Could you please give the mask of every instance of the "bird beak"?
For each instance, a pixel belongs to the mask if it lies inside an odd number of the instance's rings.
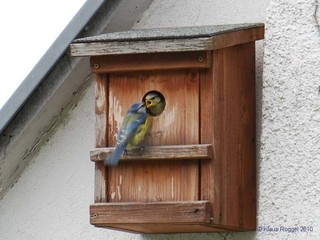
[[[146,107],[148,108],[152,105],[152,101],[150,100],[146,100]]]

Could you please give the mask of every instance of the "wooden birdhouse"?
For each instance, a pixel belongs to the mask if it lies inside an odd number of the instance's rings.
[[[90,223],[96,226],[136,232],[153,233],[239,231],[256,230],[256,192],[255,67],[255,41],[264,38],[264,24],[242,24],[236,25],[207,26],[176,28],[134,30],[107,34],[75,40],[70,47],[72,56],[90,56],[91,72],[96,74],[96,99],[96,148],[91,151],[90,156],[95,165],[95,190],[94,203],[90,207]],[[117,132],[128,108],[135,102],[139,101],[151,89],[162,93],[166,101],[166,107],[162,114],[152,118],[152,125],[143,142],[144,148],[138,147],[124,154],[117,167],[105,167],[103,162],[114,149]]]

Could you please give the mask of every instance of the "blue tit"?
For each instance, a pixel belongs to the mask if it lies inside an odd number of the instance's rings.
[[[140,143],[144,138],[147,132],[150,125],[150,121],[149,116],[156,116],[160,115],[163,111],[166,104],[164,96],[160,92],[153,90],[145,94],[141,102],[136,103],[131,106],[126,115],[122,123],[118,132],[116,143],[116,147],[114,151],[110,157],[104,161],[105,165],[114,166],[118,165],[119,160],[121,156],[125,151],[125,150],[129,150]]]
[[[132,105],[129,109],[122,123],[118,132],[116,143],[117,144],[115,149],[111,156],[104,161],[104,164],[110,166],[114,166],[118,165],[119,160],[121,156],[126,150],[130,150],[134,146],[140,143],[143,139],[148,129],[150,121],[148,120],[145,102],[141,101],[143,102],[138,102]]]
[[[165,109],[166,103],[164,96],[159,92],[155,90],[153,90],[148,92],[143,96],[143,97],[142,101],[145,102],[147,110],[148,115],[153,116],[159,116],[163,111]]]

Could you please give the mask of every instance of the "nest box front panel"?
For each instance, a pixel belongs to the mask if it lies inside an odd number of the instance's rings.
[[[128,108],[135,102],[140,101],[144,94],[151,90],[156,90],[162,93],[166,100],[166,107],[163,113],[159,116],[150,118],[152,119],[151,126],[142,144],[158,146],[165,145],[172,145],[195,144],[199,143],[199,70],[180,69],[182,70],[166,70],[126,72],[112,73],[108,75],[108,102],[108,124],[107,128],[108,136],[108,146],[114,146],[117,133],[119,128]],[[116,168],[108,168],[107,195],[108,202],[134,202],[143,201],[147,202],[160,201],[179,201],[198,200],[199,192],[199,161],[174,160],[170,159],[162,161],[127,161],[121,162]]]

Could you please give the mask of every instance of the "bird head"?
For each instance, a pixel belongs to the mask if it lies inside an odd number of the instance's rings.
[[[147,109],[147,113],[152,116],[156,116],[160,115],[163,111],[166,105],[166,102],[164,97],[160,92],[153,90],[148,92],[144,95],[144,96],[142,100],[145,104]]]

